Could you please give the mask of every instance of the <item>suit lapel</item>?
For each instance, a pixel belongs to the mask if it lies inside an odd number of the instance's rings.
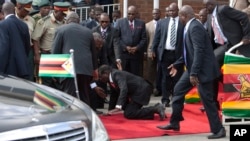
[[[163,35],[164,42],[163,47],[164,50],[165,48],[165,46],[168,33],[169,19],[171,18],[167,18],[165,22],[162,24],[164,25],[162,25],[164,30],[162,31],[164,32]]]

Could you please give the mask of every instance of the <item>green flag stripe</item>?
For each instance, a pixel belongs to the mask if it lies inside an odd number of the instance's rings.
[[[232,54],[227,54],[227,52],[224,58],[224,64],[250,64],[250,58],[245,57]]]
[[[250,117],[250,109],[243,109],[245,110],[241,109],[222,109],[222,111],[223,115],[227,116],[236,117]]]
[[[75,77],[70,74],[56,74],[46,73],[42,73],[38,75],[41,77]]]
[[[49,58],[53,59],[54,58],[70,58],[70,54],[43,54],[42,53],[41,58],[47,58],[45,59]]]

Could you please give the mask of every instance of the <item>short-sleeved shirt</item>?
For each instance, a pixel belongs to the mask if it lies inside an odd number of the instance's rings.
[[[18,16],[18,15],[15,16],[27,24],[29,31],[30,37],[31,37],[35,27],[35,21],[32,17],[28,15],[26,16],[22,19],[19,17]],[[31,45],[33,45],[31,40],[30,39]]]
[[[40,45],[40,49],[48,51],[52,50],[51,49],[54,37],[56,28],[64,24],[64,22],[57,21],[55,18],[53,13],[51,13],[51,14],[39,20],[38,21],[35,27],[35,29],[32,35],[32,39],[36,41],[39,41]]]
[[[40,20],[42,17],[40,13],[38,13],[32,16],[32,17],[35,21],[35,23],[37,23],[39,19]]]

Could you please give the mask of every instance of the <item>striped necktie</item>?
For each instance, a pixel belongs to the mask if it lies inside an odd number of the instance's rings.
[[[174,18],[171,26],[170,40],[170,45],[173,47],[175,47],[176,41],[176,25],[175,20]]]
[[[106,31],[104,29],[102,32],[102,38],[105,39],[106,39]]]
[[[219,30],[219,28],[217,24],[215,22],[215,18],[216,17],[212,16],[212,23],[211,23],[213,30],[215,36],[217,40],[217,44],[218,43],[222,45],[224,45],[224,40]]]
[[[186,67],[187,65],[187,57],[186,54],[187,56],[186,43],[185,45],[186,34],[187,30],[186,32],[186,28],[184,29],[183,38],[183,56]]]

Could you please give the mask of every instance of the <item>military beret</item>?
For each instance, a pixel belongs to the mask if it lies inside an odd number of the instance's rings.
[[[24,5],[24,9],[28,11],[31,11],[32,9],[32,0],[16,0],[17,3],[23,5]]]
[[[50,6],[50,4],[49,0],[42,0],[38,1],[38,7],[40,8],[46,6]]]
[[[68,13],[69,9],[69,7],[72,5],[68,2],[55,2],[54,4],[53,2],[54,8],[54,10],[63,11],[66,15]]]

